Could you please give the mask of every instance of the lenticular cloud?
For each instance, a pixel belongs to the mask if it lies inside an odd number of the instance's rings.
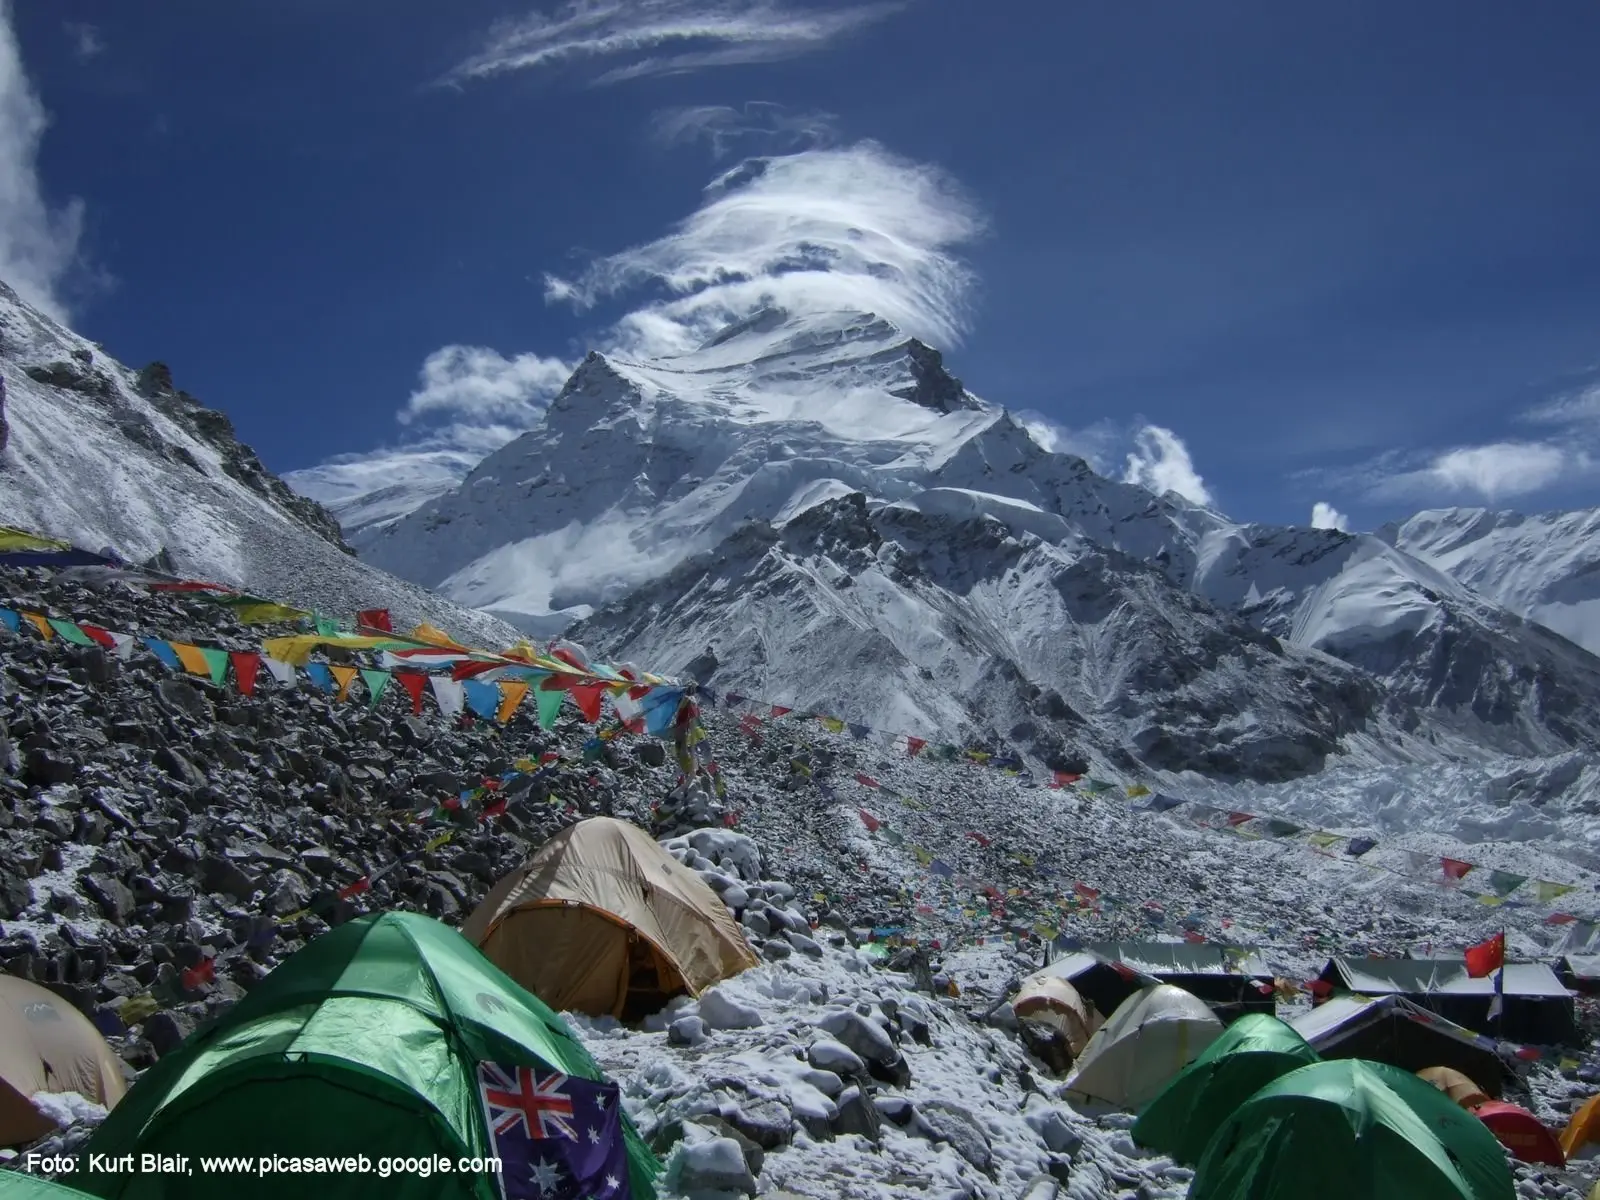
[[[702,207],[662,238],[598,259],[575,279],[546,277],[547,298],[584,309],[648,286],[664,287],[669,297],[629,312],[613,330],[622,351],[643,355],[679,353],[695,347],[717,329],[765,304],[797,311],[857,310],[874,312],[916,336],[944,346],[957,342],[965,327],[974,276],[954,251],[983,232],[983,217],[958,184],[936,167],[909,162],[868,141],[852,147],[749,160],[710,183]]]

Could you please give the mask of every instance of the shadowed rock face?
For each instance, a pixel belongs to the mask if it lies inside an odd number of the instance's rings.
[[[716,653],[707,682],[828,711],[869,715],[897,703],[960,723],[969,738],[999,753],[1022,752],[1049,763],[1080,762],[1087,754],[1112,762],[1268,782],[1316,772],[1348,733],[1377,728],[1384,701],[1380,688],[1363,673],[1327,656],[1299,651],[1174,585],[1156,568],[1092,546],[1070,555],[1035,538],[1013,536],[995,520],[957,522],[892,507],[872,511],[863,495],[855,494],[815,506],[779,530],[755,524],[658,584],[580,624],[573,633],[638,661],[674,661],[680,646],[703,653],[699,629],[717,629]],[[871,620],[873,614],[897,607],[916,614],[901,625]],[[940,706],[950,690],[967,697],[958,713]],[[867,694],[842,695],[841,674]]]

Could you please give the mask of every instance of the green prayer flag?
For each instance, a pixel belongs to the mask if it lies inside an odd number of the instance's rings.
[[[201,647],[200,651],[208,667],[210,680],[215,685],[221,687],[226,677],[230,659],[228,652],[222,649]]]
[[[566,692],[559,690],[546,690],[541,688],[533,691],[536,698],[540,728],[548,730],[553,727],[560,712]]]
[[[1490,887],[1495,894],[1501,897],[1506,896],[1526,882],[1527,876],[1492,869],[1490,873]]]
[[[392,677],[390,673],[386,671],[371,669],[362,669],[360,673],[368,692],[370,707],[376,707]]]
[[[315,619],[315,629],[318,636],[334,636],[340,632],[339,622],[335,619],[317,615]]]
[[[70,621],[50,618],[48,622],[58,635],[68,642],[82,646],[91,646],[96,644],[78,625]]]

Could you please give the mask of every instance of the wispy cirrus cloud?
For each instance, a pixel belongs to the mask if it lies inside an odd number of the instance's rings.
[[[104,53],[107,47],[100,30],[97,26],[86,22],[68,22],[62,27],[71,40],[74,57],[80,62],[87,62]]]
[[[825,113],[790,113],[782,105],[751,100],[740,108],[720,105],[686,106],[660,110],[653,116],[650,127],[651,138],[659,145],[666,148],[706,141],[711,146],[714,157],[723,158],[736,146],[756,144],[759,152],[768,153],[827,147],[833,141],[835,116]]]
[[[962,187],[938,168],[897,157],[873,142],[747,161],[711,182],[699,209],[659,239],[596,259],[575,278],[546,276],[546,299],[589,309],[606,300],[652,287],[665,289],[669,297],[635,309],[616,323],[609,336],[619,352],[642,356],[683,353],[703,343],[713,332],[765,305],[805,312],[848,310],[877,313],[911,334],[940,345],[958,342],[967,325],[975,276],[956,251],[984,233],[986,219]]]
[[[49,119],[25,72],[8,0],[0,0],[0,278],[10,284],[25,301],[58,320],[66,321],[70,314],[63,293],[83,268],[81,253],[84,209],[79,199],[54,208],[45,198],[38,169],[38,151]]]
[[[777,0],[575,0],[554,13],[537,12],[493,26],[479,51],[448,72],[444,81],[457,83],[516,71],[546,69],[582,63],[627,60],[590,78],[592,84],[605,85],[642,77],[745,64],[779,61],[820,50],[848,33],[881,20],[905,6],[891,0],[826,8]]]

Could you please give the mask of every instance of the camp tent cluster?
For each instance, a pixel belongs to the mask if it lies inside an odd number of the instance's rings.
[[[1190,1200],[1255,1200],[1302,1195],[1307,1188],[1385,1200],[1508,1200],[1515,1195],[1505,1153],[1530,1163],[1562,1166],[1577,1148],[1600,1137],[1600,1097],[1579,1110],[1559,1137],[1531,1112],[1502,1098],[1508,1070],[1496,1043],[1410,1000],[1397,990],[1376,996],[1337,994],[1289,1023],[1256,1009],[1258,995],[1271,1004],[1270,976],[1252,956],[1211,946],[1107,944],[1059,959],[1022,983],[1012,1000],[1015,1017],[1061,1036],[1074,1059],[1062,1094],[1077,1105],[1134,1110],[1133,1140],[1195,1169]],[[1409,967],[1420,992],[1463,973],[1457,963]],[[1560,1011],[1532,1008],[1526,1019],[1544,1018],[1557,1033],[1564,1028]],[[1519,983],[1537,996],[1546,985],[1541,977]],[[1209,1001],[1171,982],[1180,977],[1208,995]]]
[[[0,976],[0,1144],[25,1145],[55,1128],[30,1100],[41,1091],[73,1091],[111,1109],[84,1154],[237,1155],[493,1158],[531,1178],[582,1183],[581,1194],[616,1200],[653,1200],[658,1165],[622,1111],[621,1097],[557,1014],[565,1010],[635,1019],[757,964],[757,957],[715,892],[645,832],[623,821],[597,817],[566,828],[499,883],[458,932],[417,914],[376,913],[339,926],[302,948],[223,1014],[149,1069],[127,1093],[120,1063],[90,1022],[62,999],[27,981]],[[407,1200],[491,1200],[524,1193],[489,1174],[393,1175],[372,1192]],[[79,1179],[91,1194],[122,1200],[216,1196],[216,1178],[100,1172]],[[283,1195],[283,1181],[239,1176],[226,1189],[240,1199]]]

